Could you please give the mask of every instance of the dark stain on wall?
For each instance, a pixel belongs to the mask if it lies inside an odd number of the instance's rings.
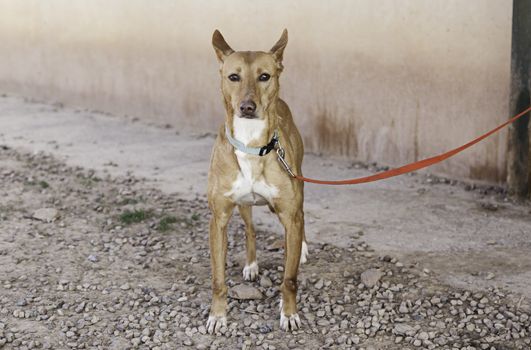
[[[499,183],[505,180],[506,176],[506,171],[499,171],[495,166],[491,166],[485,165],[475,166],[471,165],[470,168],[469,176],[471,179],[491,182],[494,181]]]
[[[358,145],[357,132],[355,120],[355,115],[349,115],[342,119],[338,118],[335,112],[328,108],[324,107],[319,109],[314,118],[315,122],[314,126],[316,138],[311,144],[314,151],[338,154],[344,156],[354,157],[358,155]]]

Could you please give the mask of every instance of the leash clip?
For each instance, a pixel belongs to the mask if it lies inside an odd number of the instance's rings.
[[[276,148],[277,158],[291,177],[295,178],[296,177],[294,173],[292,171],[290,167],[287,163],[284,158],[285,156],[285,151],[282,147],[278,141],[277,142],[278,147]]]

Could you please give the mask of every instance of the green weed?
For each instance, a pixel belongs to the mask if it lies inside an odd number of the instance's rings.
[[[137,210],[131,211],[127,210],[120,215],[120,220],[122,223],[127,225],[141,222],[151,217],[152,215],[151,211],[148,211],[140,209],[141,210]]]

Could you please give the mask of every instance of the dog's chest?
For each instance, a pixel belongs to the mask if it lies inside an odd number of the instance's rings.
[[[264,169],[264,163],[260,156],[249,155],[235,149],[235,152],[240,169],[230,191],[225,194],[233,199],[235,203],[243,205],[265,205],[278,195],[278,189],[274,186],[267,183],[263,175]],[[234,137],[246,145],[260,137],[266,128],[265,120],[245,119],[234,117]]]

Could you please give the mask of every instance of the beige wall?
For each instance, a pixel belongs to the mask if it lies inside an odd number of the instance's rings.
[[[397,165],[441,152],[464,142],[501,122],[507,117],[510,58],[511,0],[404,0],[256,1],[94,0],[0,0],[0,91],[129,115],[190,129],[213,130],[223,121],[217,62],[210,44],[212,31],[218,27],[235,49],[266,50],[275,42],[284,27],[289,28],[290,40],[285,55],[285,71],[282,81],[282,94],[291,107],[309,150],[345,155],[352,159]],[[499,181],[505,178],[506,133],[502,132],[464,154],[436,167],[433,172],[459,177]]]

